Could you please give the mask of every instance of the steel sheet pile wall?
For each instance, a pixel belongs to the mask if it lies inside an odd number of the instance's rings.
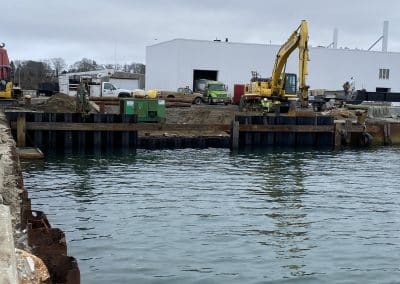
[[[29,125],[29,123],[36,123],[34,129],[28,126],[26,133],[25,146],[32,146],[41,148],[44,152],[54,151],[67,153],[72,151],[87,152],[106,151],[110,150],[136,148],[137,142],[137,131],[121,130],[114,129],[114,125],[125,123],[126,124],[137,123],[137,115],[95,114],[85,115],[77,113],[28,113],[8,112],[7,117],[13,129],[13,136],[19,139],[15,125],[19,117]]]
[[[173,137],[140,137],[139,141],[138,148],[149,149],[171,149],[194,148],[206,148],[210,147],[215,148],[229,148],[229,136],[206,136],[184,137],[175,136]]]
[[[321,129],[320,126],[332,126],[332,130],[334,129],[333,125],[334,121],[333,117],[329,116],[297,117],[291,116],[236,116],[235,119],[241,125],[239,133],[239,147],[289,147],[293,148],[298,147],[333,147],[334,143],[334,132],[327,130]],[[252,131],[246,131],[246,126],[252,126]],[[267,126],[272,126],[269,130]]]

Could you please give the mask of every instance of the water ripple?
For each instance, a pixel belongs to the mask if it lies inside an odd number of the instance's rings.
[[[296,151],[265,151],[233,154],[222,149],[142,151],[122,156],[50,157],[44,162],[31,162],[23,164],[24,180],[35,209],[45,210],[52,224],[65,230],[69,245],[69,253],[78,258],[83,283],[293,283],[317,283],[348,282],[357,283],[396,282],[400,277],[400,270],[397,257],[400,253],[400,185],[400,148],[385,148],[366,151],[348,150],[340,152]]]

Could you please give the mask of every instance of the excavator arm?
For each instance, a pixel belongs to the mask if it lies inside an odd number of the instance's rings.
[[[309,86],[306,85],[306,77],[308,73],[308,25],[306,21],[302,20],[300,25],[291,35],[288,39],[281,47],[276,57],[275,63],[271,78],[271,87],[272,95],[277,96],[285,96],[284,87],[285,69],[288,58],[293,51],[297,48],[299,48],[299,84],[301,107],[308,107],[308,90]]]

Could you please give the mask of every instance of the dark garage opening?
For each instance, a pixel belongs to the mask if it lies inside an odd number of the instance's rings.
[[[195,88],[195,84],[196,80],[201,79],[213,80],[217,81],[218,70],[193,70],[193,91]]]

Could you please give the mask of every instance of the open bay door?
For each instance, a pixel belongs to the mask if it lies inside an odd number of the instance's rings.
[[[196,81],[200,79],[204,79],[217,81],[218,79],[218,70],[195,70],[197,69],[193,70],[193,90],[197,89],[196,88]]]

